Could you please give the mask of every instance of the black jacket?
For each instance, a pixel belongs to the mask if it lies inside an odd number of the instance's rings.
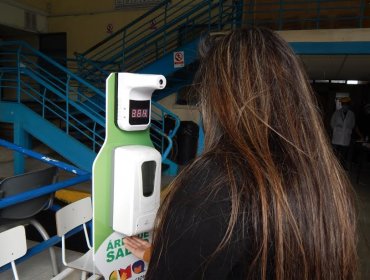
[[[171,212],[165,219],[164,232],[161,233],[164,241],[164,248],[161,255],[159,248],[154,248],[150,265],[153,270],[146,279],[245,279],[247,248],[247,241],[242,237],[240,225],[235,228],[231,244],[216,253],[216,249],[221,242],[227,228],[231,210],[231,201],[228,186],[223,186],[215,191],[209,189],[209,183],[221,170],[215,163],[187,175],[183,183],[175,194],[170,205]]]

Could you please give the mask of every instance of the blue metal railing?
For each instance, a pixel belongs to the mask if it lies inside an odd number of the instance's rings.
[[[25,42],[2,42],[0,45],[0,65],[7,65],[0,68],[1,77],[0,92],[12,92],[12,96],[17,96],[10,101],[22,103],[35,111],[44,118],[50,120],[66,133],[70,135],[86,145],[95,152],[99,150],[104,140],[105,126],[105,93],[54,61],[33,48]],[[162,135],[162,142],[155,142],[157,149],[163,152],[162,156],[164,160],[171,149],[172,141],[164,132],[164,126],[160,132],[157,128],[153,128],[154,133]],[[156,112],[165,108],[159,108],[155,101],[152,106]],[[178,118],[171,111],[166,111],[166,115],[171,115],[179,122]],[[6,95],[3,94],[2,100],[6,100]]]
[[[198,38],[201,34],[216,31],[225,31],[238,27],[265,26],[276,30],[338,28],[360,28],[369,26],[370,20],[370,10],[366,0],[285,0],[263,0],[259,1],[251,0],[224,0],[214,1],[210,0],[200,1],[181,0],[174,3],[164,1],[143,15],[94,46],[77,56],[80,74],[87,79],[95,82],[97,87],[102,84],[108,72],[122,70],[132,72],[142,71],[145,67],[167,55],[182,46]],[[152,135],[153,141],[159,141],[162,137],[160,133]],[[158,121],[153,128],[159,129],[163,122]]]
[[[180,119],[169,110],[163,106],[156,102],[152,102],[152,111],[151,134],[151,138],[154,145],[162,154],[162,159],[165,160],[170,153],[173,146],[172,140],[178,130],[180,126]],[[172,125],[166,124],[169,118],[173,123]],[[167,142],[167,145],[163,145],[164,142]]]
[[[135,72],[156,60],[171,52],[180,46],[198,37],[203,32],[226,30],[242,26],[265,26],[276,30],[297,29],[342,28],[359,28],[369,26],[370,10],[365,0],[300,0],[296,1],[290,0],[268,0],[256,1],[252,0],[236,1],[227,0],[213,1],[199,1],[181,0],[174,3],[165,1],[102,41],[77,56],[80,72],[82,76],[95,81],[99,84],[109,72],[121,70]]]
[[[76,167],[60,161],[51,158],[31,150],[21,147],[0,138],[0,146],[7,148],[33,158],[71,173],[77,176],[70,179],[45,186],[42,186],[36,189],[0,199],[0,209],[13,205],[48,194],[54,193],[58,190],[66,188],[75,185],[79,183],[86,182],[91,180],[91,173],[77,168]],[[55,245],[61,241],[59,236],[55,235],[44,241],[28,249],[26,255],[15,262],[19,263]],[[72,235],[80,231],[83,228],[77,228],[68,234]],[[7,265],[0,268],[0,271],[7,269],[11,266]]]
[[[232,1],[197,1],[181,0],[171,4],[170,1],[164,1],[134,21],[91,48],[81,54],[77,54],[77,58],[81,76],[101,83],[109,72],[121,70],[132,72],[136,72],[146,65],[159,59],[184,44],[199,37],[202,32],[212,30],[216,31],[226,28],[231,28],[237,23],[236,16],[241,16],[241,14],[236,12],[237,5]],[[151,28],[153,21],[156,25]]]
[[[100,103],[104,103],[105,97],[104,92],[90,84],[66,68],[62,66],[24,42],[0,42],[0,65],[7,65],[0,68],[2,75],[1,89],[3,93],[2,100],[7,100],[6,92],[13,93],[8,95],[13,97],[9,100],[22,103],[32,109],[44,118],[51,120],[56,124],[66,133],[76,138],[96,152],[104,140],[105,113]],[[17,94],[14,99],[14,91]]]
[[[249,0],[228,0],[214,1],[210,0],[200,1],[180,0],[173,3],[166,0],[143,15],[83,53],[76,55],[80,77],[44,56],[24,43],[1,43],[0,65],[7,65],[0,68],[1,86],[1,98],[6,98],[6,91],[15,91],[17,102],[28,103],[30,107],[38,103],[41,107],[37,108],[43,116],[52,116],[65,132],[87,143],[94,150],[98,149],[104,138],[104,94],[102,90],[107,74],[113,71],[125,71],[136,72],[167,55],[183,45],[195,40],[204,32],[227,30],[241,26],[264,26],[279,30],[288,29],[347,28],[367,27],[370,22],[370,10],[365,0],[263,0],[259,1]],[[170,144],[162,117],[151,127],[155,134],[151,137],[157,140],[164,140],[158,149],[165,153],[164,142]],[[94,85],[84,81],[81,77],[91,81]],[[69,61],[73,65],[76,61]]]
[[[122,70],[118,63],[112,63],[108,62],[109,66],[104,69],[102,65],[106,64],[108,58],[120,53],[123,54],[123,46],[129,45],[132,41],[136,41],[136,36],[143,36],[142,32],[146,32],[149,30],[144,30],[143,26],[150,24],[155,21],[155,17],[161,9],[166,9],[170,1],[166,0],[151,9],[123,28],[117,31],[102,41],[87,50],[81,54],[76,53],[76,57],[79,65],[79,74],[84,77],[88,77],[94,72],[96,77],[95,69],[100,76],[99,80],[103,80],[110,72],[117,72]],[[132,28],[135,32],[129,32]],[[150,21],[147,20],[151,17]]]
[[[41,187],[37,189],[0,199],[0,209],[22,202],[42,196],[48,194],[53,193],[58,190],[80,183],[88,181],[91,179],[91,173],[68,164],[51,158],[39,153],[19,146],[0,138],[0,146],[4,147],[23,154],[36,159],[47,164],[58,167],[58,168],[71,173],[77,175],[77,176],[71,179],[46,186]]]

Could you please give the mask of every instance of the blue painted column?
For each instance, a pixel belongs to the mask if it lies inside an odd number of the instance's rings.
[[[24,129],[21,122],[17,119],[14,123],[13,131],[13,141],[16,145],[29,149],[31,145],[31,137]],[[14,168],[14,175],[21,174],[25,172],[25,156],[22,154],[18,152],[14,152],[13,154],[14,162],[13,166]]]
[[[202,154],[204,150],[204,134],[203,123],[203,119],[201,115],[200,114],[200,118],[198,124],[199,130],[198,143],[197,150],[197,154],[198,156]]]

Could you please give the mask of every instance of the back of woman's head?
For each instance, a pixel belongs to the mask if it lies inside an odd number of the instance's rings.
[[[234,30],[224,35],[211,36],[202,42],[200,48],[200,65],[193,85],[200,94],[205,134],[205,153],[174,182],[174,193],[194,169],[201,168],[213,159],[218,162],[222,170],[208,186],[210,191],[216,188],[229,187],[231,211],[227,232],[215,253],[231,243],[236,230],[247,235],[249,255],[254,257],[246,262],[247,275],[251,279],[272,277],[279,280],[294,279],[354,279],[356,271],[356,230],[353,198],[349,182],[333,154],[323,128],[312,91],[301,65],[287,43],[274,32],[264,29]],[[169,214],[168,206],[171,199],[171,194],[159,212],[159,225],[154,244],[160,244],[161,219]]]
[[[200,49],[201,60],[195,83],[201,98],[201,107],[204,121],[206,153],[223,154],[229,182],[239,182],[231,183],[232,207],[238,213],[253,212],[243,218],[249,225],[253,225],[254,249],[256,256],[249,273],[252,278],[257,275],[266,276],[268,263],[273,259],[275,279],[353,279],[356,269],[356,230],[352,191],[348,180],[333,154],[323,127],[313,93],[301,64],[287,43],[274,32],[266,29],[234,30],[224,35],[212,36],[202,42]],[[229,225],[230,232],[237,222],[239,215],[235,220],[231,219]]]
[[[306,152],[303,146],[313,144],[312,138],[306,143],[296,143],[307,140],[307,135],[302,135],[302,133],[316,134],[317,126],[321,126],[308,80],[302,68],[295,55],[286,42],[275,33],[266,29],[250,29],[234,31],[222,36],[216,35],[204,40],[200,47],[201,61],[196,83],[201,99],[207,139],[207,147],[212,146],[222,137],[222,141],[229,138],[235,143],[239,141],[248,143],[252,147],[256,149],[268,145],[269,138],[280,135],[284,140],[299,150]],[[270,152],[265,150],[260,152]]]

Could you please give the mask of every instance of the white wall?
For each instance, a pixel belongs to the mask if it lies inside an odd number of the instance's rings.
[[[354,29],[331,29],[309,30],[299,30],[277,31],[286,41],[291,42],[346,42],[361,41],[370,41],[370,28],[358,28]]]

